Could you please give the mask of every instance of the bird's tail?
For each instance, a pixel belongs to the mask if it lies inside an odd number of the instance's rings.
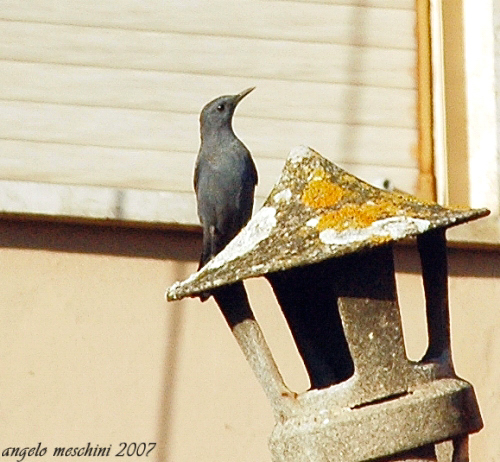
[[[204,247],[200,259],[198,267],[198,271],[204,267],[205,265],[210,259],[210,255],[206,252],[205,251],[205,245]],[[201,302],[205,302],[211,295],[212,294],[208,291],[204,291],[199,294],[199,297]]]
[[[199,294],[199,298],[201,302],[204,302],[213,294],[209,291],[204,291]]]
[[[234,283],[213,290],[213,295],[231,329],[236,325],[247,319],[254,319],[253,313],[250,307],[248,297],[242,281]]]

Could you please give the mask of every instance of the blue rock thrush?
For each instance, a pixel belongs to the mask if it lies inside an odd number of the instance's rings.
[[[198,213],[203,229],[203,246],[198,270],[202,268],[206,263],[226,246],[249,220],[252,213],[254,198],[254,192],[258,179],[257,171],[249,150],[236,136],[232,128],[232,118],[238,103],[256,87],[252,87],[234,95],[221,96],[208,103],[201,111],[200,122],[201,143],[194,172],[194,187],[196,192]],[[203,301],[209,297],[209,293],[203,293],[200,297]]]

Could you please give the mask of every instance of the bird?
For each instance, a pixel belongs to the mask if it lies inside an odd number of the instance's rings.
[[[229,243],[250,219],[253,208],[255,188],[258,182],[258,175],[256,167],[249,150],[235,134],[232,127],[232,121],[235,110],[240,101],[256,88],[251,87],[237,94],[221,96],[207,103],[203,108],[200,115],[200,132],[201,142],[195,165],[194,176],[194,187],[196,195],[198,216],[203,230],[202,252],[199,263],[198,271]],[[209,293],[200,294],[202,301],[209,297]]]

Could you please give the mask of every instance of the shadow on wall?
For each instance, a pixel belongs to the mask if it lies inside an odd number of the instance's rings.
[[[0,248],[34,249],[73,253],[96,254],[150,258],[163,260],[198,261],[201,246],[201,233],[193,231],[163,230],[148,228],[128,228],[120,226],[47,222],[39,220],[0,220]]]
[[[448,266],[449,276],[456,277],[487,278],[500,278],[500,253],[496,251],[486,250],[474,250],[470,249],[448,248]],[[413,273],[421,274],[421,269],[416,246],[411,245],[411,243],[404,243],[396,246],[395,251],[395,264],[397,272],[415,274]]]
[[[169,315],[167,319],[167,337],[169,340],[166,344],[165,359],[164,364],[162,394],[160,401],[158,431],[156,441],[158,442],[156,456],[157,460],[163,462],[171,460],[170,453],[172,428],[173,422],[173,411],[172,406],[174,402],[177,381],[178,361],[181,355],[181,345],[180,337],[183,321],[183,316],[184,308],[182,303],[171,304],[168,308]],[[175,265],[176,280],[181,280],[188,276],[180,270],[180,265]]]
[[[181,280],[187,277],[186,265],[176,264],[175,261],[186,262],[198,260],[201,244],[201,234],[196,232],[165,230],[127,228],[112,226],[87,225],[63,223],[52,223],[35,220],[30,221],[0,220],[0,249],[9,248],[87,254],[97,254],[113,256],[139,258],[148,258],[160,260],[174,260],[172,266],[175,280]],[[166,319],[166,337],[164,357],[162,385],[162,394],[159,398],[159,417],[157,435],[157,460],[165,461],[169,459],[170,438],[172,425],[172,403],[175,398],[178,360],[181,354],[180,336],[184,319],[183,315],[184,311],[182,304],[173,304],[168,307],[168,315]]]

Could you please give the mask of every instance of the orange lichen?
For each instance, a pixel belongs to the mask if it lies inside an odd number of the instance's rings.
[[[347,204],[335,211],[323,215],[318,222],[317,228],[320,232],[325,229],[334,229],[338,231],[343,231],[349,229],[354,229],[365,228],[369,226],[374,222],[378,220],[398,215],[399,209],[389,202],[383,201],[378,203],[352,204]]]
[[[309,207],[318,208],[330,207],[335,205],[346,195],[347,191],[340,186],[325,179],[312,179],[304,189],[301,198],[302,202]]]
[[[340,231],[349,229],[364,228],[369,226],[375,221],[394,216],[404,216],[417,218],[430,217],[435,212],[434,203],[419,199],[402,191],[396,191],[390,192],[375,188],[368,184],[345,172],[336,174],[322,168],[317,168],[309,173],[309,180],[301,193],[301,200],[304,205],[317,209],[331,209],[318,216],[319,221],[316,227],[319,231],[329,228]]]

